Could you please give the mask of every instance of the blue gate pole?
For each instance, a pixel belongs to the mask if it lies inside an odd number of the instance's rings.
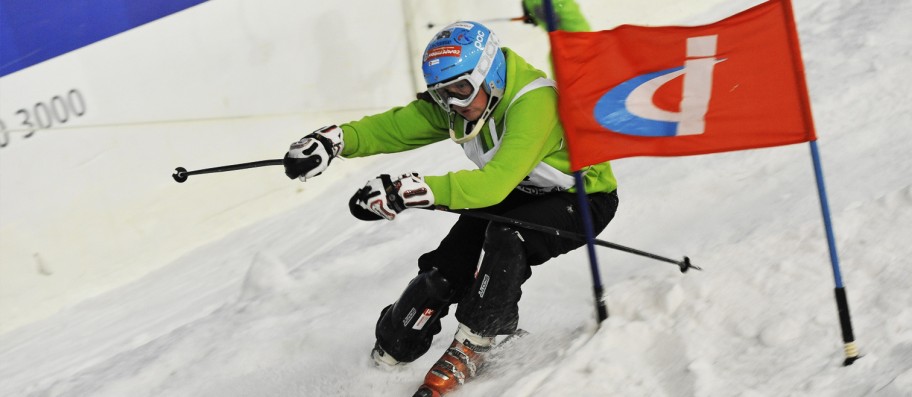
[[[593,283],[593,288],[595,299],[596,311],[598,324],[608,318],[607,306],[603,297],[604,289],[602,283],[595,250],[594,233],[594,229],[589,205],[584,187],[583,177],[581,171],[576,171],[574,174],[578,200],[579,214],[582,219],[586,241]],[[553,5],[551,0],[544,0],[543,4],[546,18],[547,27],[549,32],[556,30],[556,21],[554,13]]]
[[[601,280],[600,272],[595,250],[594,237],[594,229],[590,209],[585,190],[581,171],[575,171],[574,176],[576,181],[576,185],[580,215],[582,217],[593,283],[593,288],[598,324],[608,318],[607,306],[604,299],[604,289]]]
[[[819,152],[816,141],[812,140],[809,144],[814,167],[818,191],[831,261],[835,284],[835,295],[844,345],[845,355],[844,366],[850,365],[860,358],[853,333],[848,303],[839,265],[838,257],[824,181]]]

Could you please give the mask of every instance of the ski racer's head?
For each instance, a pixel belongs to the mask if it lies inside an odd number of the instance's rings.
[[[476,22],[461,21],[449,25],[438,32],[425,49],[422,61],[422,67],[429,94],[437,104],[450,114],[455,111],[470,121],[477,120],[483,112],[488,115],[503,96],[506,82],[506,63],[497,38],[488,28]],[[487,101],[479,111],[466,109],[473,108],[473,102],[482,90],[486,95]]]

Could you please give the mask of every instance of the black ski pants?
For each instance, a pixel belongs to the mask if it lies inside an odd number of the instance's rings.
[[[518,302],[521,296],[521,286],[531,275],[531,267],[542,264],[553,258],[582,246],[584,242],[511,226],[491,223],[485,220],[462,215],[437,248],[419,257],[419,267],[422,272],[436,268],[454,286],[455,292],[451,302],[458,303],[456,318],[476,332],[486,336],[509,334],[516,330],[518,318]],[[539,196],[515,190],[496,206],[476,210],[532,223],[584,234],[582,220],[579,214],[577,193],[557,192]],[[613,218],[619,202],[616,192],[587,195],[596,234],[601,232]]]
[[[419,275],[411,282],[397,302],[382,310],[376,332],[379,346],[401,361],[412,361],[425,353],[430,346],[433,336],[441,331],[440,319],[446,315],[450,304],[457,304],[456,319],[474,332],[486,337],[514,333],[518,323],[518,303],[522,293],[521,286],[531,275],[531,267],[582,246],[584,242],[462,215],[436,249],[419,257]],[[578,233],[584,232],[576,193],[558,192],[541,195],[532,195],[515,190],[499,204],[474,211],[488,213]],[[594,193],[587,196],[596,234],[601,232],[614,217],[619,202],[616,192],[606,193]],[[427,322],[416,320],[416,313],[432,313]]]

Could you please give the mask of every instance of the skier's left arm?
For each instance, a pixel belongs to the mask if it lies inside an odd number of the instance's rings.
[[[406,174],[395,180],[388,175],[383,175],[370,181],[350,199],[350,210],[355,216],[362,220],[394,219],[397,214],[409,208],[438,205],[454,208],[483,208],[499,203],[521,182],[548,153],[559,148],[561,144],[562,131],[558,126],[556,93],[550,89],[539,89],[528,93],[512,104],[499,150],[489,162],[481,169],[451,172],[441,176],[422,177],[416,174]]]

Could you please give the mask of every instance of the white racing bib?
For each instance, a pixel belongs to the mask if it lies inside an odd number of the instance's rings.
[[[516,188],[527,193],[539,195],[555,191],[561,191],[569,189],[574,183],[574,178],[541,161]],[[484,152],[482,142],[483,137],[479,136],[472,140],[462,145],[467,157],[480,168],[484,167],[494,156],[500,148],[501,140],[494,120],[489,117],[488,122],[489,133],[494,145],[491,150]],[[506,125],[506,117],[512,104],[523,95],[535,89],[546,87],[556,88],[555,81],[544,78],[538,78],[525,86],[516,94],[509,104],[505,113],[504,125]],[[464,134],[469,123],[463,123]]]

